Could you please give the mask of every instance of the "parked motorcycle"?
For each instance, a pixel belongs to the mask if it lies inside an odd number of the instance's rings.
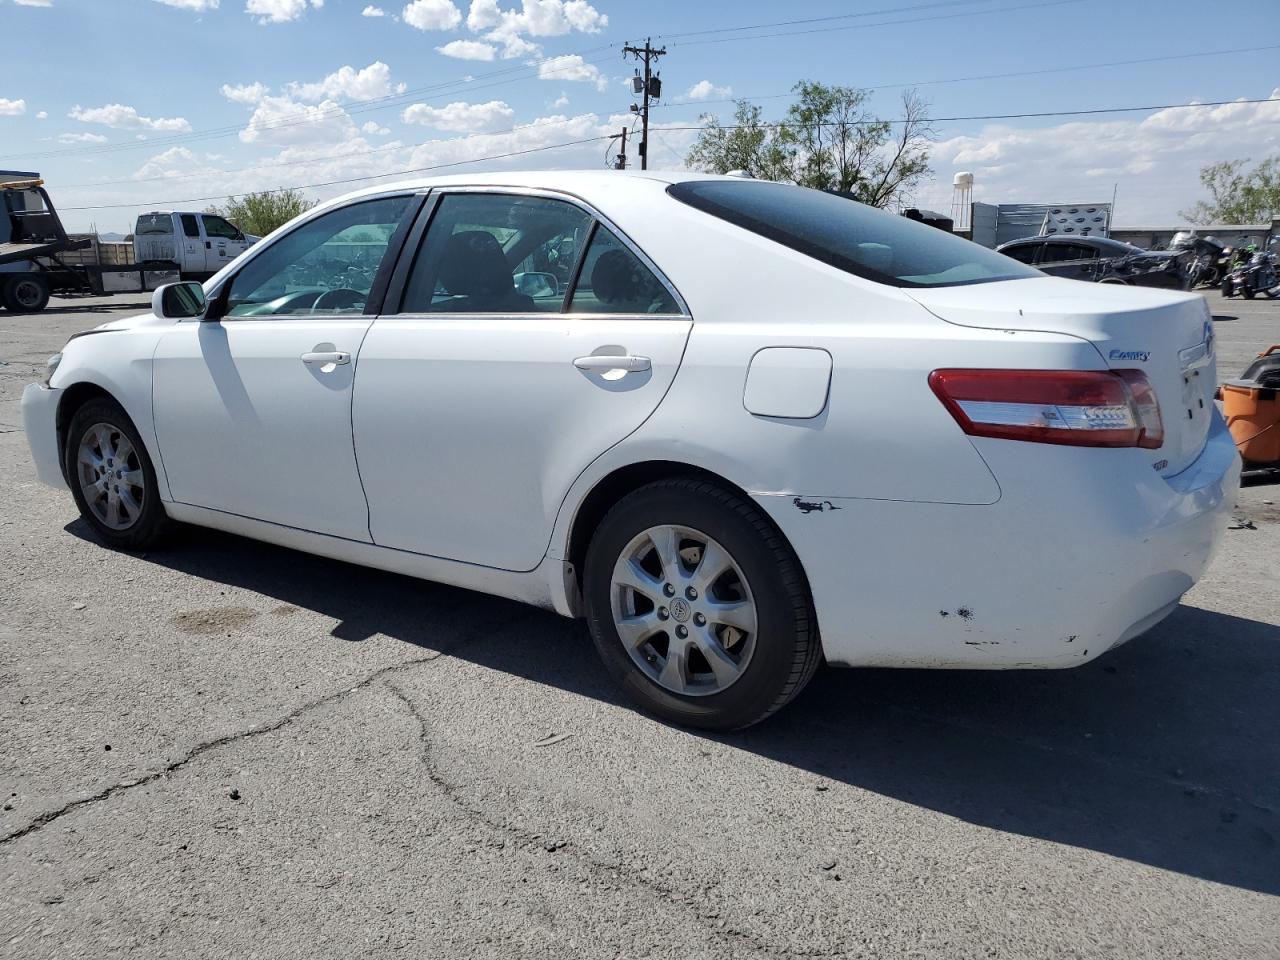
[[[1176,251],[1186,251],[1192,255],[1187,269],[1186,289],[1194,289],[1201,285],[1215,287],[1219,286],[1228,262],[1224,245],[1214,236],[1200,237],[1188,232],[1179,232],[1174,235],[1169,249]]]
[[[1226,298],[1240,294],[1246,299],[1252,299],[1260,292],[1273,299],[1280,299],[1280,273],[1277,269],[1277,256],[1274,251],[1280,240],[1273,240],[1268,250],[1258,249],[1253,244],[1239,251],[1230,271],[1221,281],[1221,291]]]

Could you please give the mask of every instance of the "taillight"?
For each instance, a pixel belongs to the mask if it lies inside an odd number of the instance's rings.
[[[1079,446],[1160,448],[1164,439],[1158,401],[1144,373],[1138,370],[1100,371],[1070,371],[976,369],[941,369],[929,374],[929,384],[967,435]]]

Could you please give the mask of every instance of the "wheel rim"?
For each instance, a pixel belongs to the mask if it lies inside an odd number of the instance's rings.
[[[110,529],[123,531],[136,523],[141,514],[146,496],[145,476],[139,456],[126,434],[112,424],[101,422],[89,427],[82,436],[77,451],[76,469],[78,481],[86,504],[97,520]]]
[[[631,659],[644,675],[667,691],[686,696],[703,696],[721,692],[739,680],[756,648],[757,609],[745,575],[724,547],[702,532],[683,526],[666,525],[651,527],[633,538],[616,561],[611,584],[611,605],[615,628]]]
[[[41,289],[38,284],[28,280],[18,281],[14,288],[14,298],[20,307],[27,309],[32,308],[39,304],[41,297]]]

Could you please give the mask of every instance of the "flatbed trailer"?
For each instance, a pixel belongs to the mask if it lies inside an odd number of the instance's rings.
[[[149,291],[180,278],[176,265],[139,265],[133,262],[132,244],[102,244],[93,236],[68,236],[41,179],[0,183],[0,304],[13,312],[37,312],[45,308],[51,295],[103,295]]]

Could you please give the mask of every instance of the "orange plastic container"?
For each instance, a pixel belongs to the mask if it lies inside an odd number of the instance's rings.
[[[1220,389],[1224,415],[1231,434],[1246,464],[1260,466],[1280,466],[1280,389],[1269,385],[1265,386],[1253,379],[1241,379],[1224,382]],[[1266,357],[1280,352],[1280,345],[1273,345],[1258,357]]]

